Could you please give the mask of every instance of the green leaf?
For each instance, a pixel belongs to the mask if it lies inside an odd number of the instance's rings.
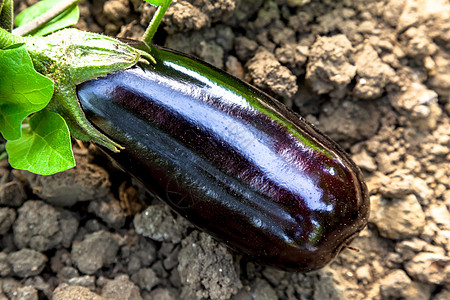
[[[43,36],[63,28],[68,27],[77,23],[80,15],[78,5],[72,6],[32,33],[33,36]],[[61,2],[67,1],[65,0],[43,0],[26,9],[17,15],[15,19],[15,23],[18,27],[31,22],[56,5]]]
[[[29,115],[42,109],[48,104],[53,94],[54,86],[52,80],[38,73],[34,70],[32,61],[24,45],[15,45],[0,51],[0,132],[6,140],[12,140],[20,138],[22,121]]]
[[[75,161],[72,152],[70,134],[67,124],[59,114],[44,110],[32,116],[29,120],[29,129],[22,129],[22,138],[12,141],[7,141],[6,148],[9,158],[9,163],[13,168],[25,170],[42,175],[49,175],[69,169],[75,166]]]

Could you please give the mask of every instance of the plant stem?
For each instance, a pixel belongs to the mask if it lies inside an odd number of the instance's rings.
[[[150,3],[153,1],[146,1],[153,5],[158,6],[158,8],[153,17],[144,34],[142,39],[145,43],[150,44],[152,39],[156,32],[162,19],[166,12],[172,1],[173,0],[164,0],[160,1],[154,1],[154,3]]]
[[[46,12],[31,22],[17,28],[12,31],[14,35],[24,36],[35,30],[41,27],[60,14],[66,10],[70,7],[77,4],[81,0],[67,0],[56,5]]]
[[[0,2],[0,27],[3,28],[8,31],[11,32],[13,27],[13,9],[14,5],[13,4],[13,0],[3,0],[1,1]]]
[[[6,158],[7,158],[7,155],[5,146],[5,142],[4,142],[0,140],[0,161],[1,161]]]

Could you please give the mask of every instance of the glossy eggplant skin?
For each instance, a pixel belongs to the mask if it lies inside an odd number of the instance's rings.
[[[77,90],[80,103],[89,121],[110,138],[126,148],[119,153],[104,150],[128,172],[142,182],[154,196],[161,199],[196,226],[236,250],[249,256],[252,261],[286,270],[309,271],[325,266],[365,227],[369,213],[369,199],[361,172],[339,146],[276,100],[234,77],[194,58],[170,50],[152,47],[151,52],[157,64],[141,65],[81,84]]]

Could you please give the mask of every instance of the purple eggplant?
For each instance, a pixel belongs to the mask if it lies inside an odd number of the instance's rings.
[[[88,120],[104,134],[126,148],[117,154],[105,149],[112,158],[147,187],[151,194],[162,200],[197,227],[234,249],[249,256],[253,261],[287,270],[308,271],[325,266],[366,226],[369,213],[369,197],[361,172],[344,151],[334,142],[275,99],[230,75],[194,58],[169,50],[151,46],[151,53],[157,62],[153,65],[140,65],[83,83],[77,87],[77,95]]]

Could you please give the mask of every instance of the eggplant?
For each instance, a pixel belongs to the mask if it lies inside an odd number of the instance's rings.
[[[309,271],[326,266],[366,225],[369,213],[369,197],[361,172],[344,151],[334,142],[275,99],[238,79],[206,63],[172,50],[150,46],[156,63],[149,65],[143,64],[80,84],[77,88],[79,102],[88,120],[104,134],[125,148],[118,153],[104,149],[119,165],[145,185],[151,194],[167,203],[173,210],[187,219],[198,228],[210,234],[233,249],[249,256],[252,261],[286,270]]]

